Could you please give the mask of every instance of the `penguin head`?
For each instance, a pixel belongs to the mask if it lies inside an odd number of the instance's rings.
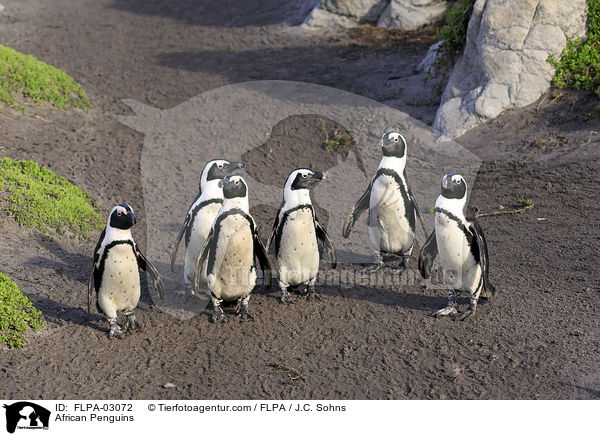
[[[137,222],[135,216],[131,207],[128,204],[124,203],[118,205],[113,208],[110,214],[108,221],[108,226],[114,228],[122,230],[126,230],[131,228]]]
[[[247,194],[247,186],[244,180],[241,176],[237,175],[227,175],[221,180],[220,184],[223,190],[224,199],[242,198],[246,198]]]
[[[383,134],[378,144],[382,147],[383,156],[401,158],[405,157],[406,153],[407,145],[405,140],[403,136],[397,132],[391,131]]]
[[[457,174],[447,174],[442,178],[441,189],[441,194],[444,198],[451,199],[461,199],[465,198],[467,191],[467,187],[466,182],[462,176]]]
[[[205,165],[200,182],[200,188],[201,192],[204,183],[216,180],[219,181],[223,179],[224,177],[245,166],[243,162],[233,162],[223,159],[216,159],[212,160]]]
[[[296,190],[307,189],[311,188],[325,178],[326,178],[326,174],[322,172],[318,171],[314,171],[310,169],[306,168],[296,169],[297,170],[292,171],[288,177],[285,188],[287,190],[295,191]]]

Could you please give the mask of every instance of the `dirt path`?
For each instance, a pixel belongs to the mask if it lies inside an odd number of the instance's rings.
[[[21,350],[0,350],[0,396],[18,398],[382,398],[600,398],[599,349],[600,282],[596,266],[599,248],[598,149],[599,119],[583,116],[595,105],[588,95],[568,94],[563,98],[507,114],[459,139],[486,160],[472,192],[472,204],[483,210],[512,206],[521,194],[537,204],[531,213],[502,218],[481,218],[491,251],[491,276],[500,293],[492,303],[482,306],[478,317],[466,323],[432,319],[427,314],[444,304],[445,296],[416,286],[385,288],[322,289],[323,299],[284,307],[273,296],[259,289],[252,302],[256,323],[211,325],[207,313],[181,322],[153,307],[146,295],[139,311],[144,330],[121,341],[108,342],[102,318],[85,314],[85,286],[94,242],[57,239],[51,242],[3,217],[0,221],[0,269],[12,276],[45,314],[47,326]],[[139,165],[143,136],[118,123],[112,115],[131,113],[119,100],[129,97],[159,108],[170,108],[206,90],[229,83],[260,79],[298,80],[337,87],[384,102],[431,123],[437,102],[422,99],[415,85],[424,78],[412,72],[433,38],[433,33],[398,35],[392,45],[368,38],[352,39],[347,32],[325,35],[295,27],[310,8],[304,1],[204,1],[202,8],[192,1],[129,1],[5,0],[6,11],[0,18],[3,44],[33,55],[65,71],[82,83],[95,106],[90,112],[61,113],[35,108],[24,114],[5,109],[0,112],[0,155],[37,160],[85,188],[106,211],[123,199],[134,205],[141,220],[133,234],[144,247],[144,216]],[[305,379],[290,384],[286,375],[273,371],[267,364],[276,362],[300,371]]]

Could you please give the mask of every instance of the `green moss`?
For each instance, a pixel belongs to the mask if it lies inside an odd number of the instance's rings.
[[[45,168],[40,167],[36,162],[24,160],[13,160],[9,158],[2,158],[0,162],[0,202],[8,203],[7,212],[20,224],[27,227],[34,227],[46,233],[53,234],[64,234],[68,231],[81,237],[87,238],[87,232],[93,229],[101,228],[103,223],[99,214],[99,210],[89,195],[62,177]]]
[[[445,13],[443,27],[438,31],[438,35],[445,41],[445,52],[453,57],[462,50],[466,42],[466,37],[468,24],[473,11],[475,0],[459,0],[454,6],[447,9]]]
[[[560,60],[549,55],[548,61],[556,68],[556,74],[553,80],[553,84],[559,88],[563,88],[569,86],[580,89],[592,91],[600,98],[600,0],[587,0],[588,7],[587,14],[587,26],[588,34],[586,39],[568,39],[567,44],[561,55]],[[593,112],[596,113],[600,112],[600,105],[598,105]]]
[[[81,86],[65,73],[36,59],[32,56],[20,53],[10,48],[0,45],[0,101],[12,107],[21,108],[15,101],[14,95],[18,93],[37,104],[47,102],[60,109],[79,108],[86,108],[92,106]]]
[[[333,139],[326,141],[326,151],[333,151],[344,148],[352,144],[352,137],[348,134],[336,135]]]
[[[43,317],[41,312],[34,307],[32,301],[21,292],[16,284],[9,277],[0,272],[0,343],[5,343],[10,347],[14,347],[21,348],[25,343],[24,332],[29,328],[36,331],[43,327]]]

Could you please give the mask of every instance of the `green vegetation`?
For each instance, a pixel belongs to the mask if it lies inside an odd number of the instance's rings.
[[[43,320],[42,313],[33,306],[32,300],[23,295],[16,284],[9,277],[4,274],[0,273],[0,343],[5,343],[10,347],[14,347],[21,348],[25,343],[24,332],[29,328],[36,331],[43,327]]]
[[[94,203],[89,195],[62,177],[32,161],[3,158],[0,162],[0,203],[8,203],[7,212],[20,224],[27,227],[34,227],[43,232],[51,234],[55,233],[64,234],[68,231],[83,238],[87,238],[86,233],[93,229],[101,228],[103,223],[100,217],[98,208]]]
[[[445,53],[451,56],[453,61],[456,55],[464,46],[466,42],[466,36],[468,24],[473,11],[475,0],[458,0],[454,6],[447,9],[445,13],[443,27],[438,31],[438,35],[445,41]]]
[[[576,38],[575,40],[569,39],[566,46],[561,55],[560,60],[555,59],[553,56],[549,56],[548,61],[556,68],[556,74],[553,80],[553,84],[559,88],[563,88],[567,86],[571,86],[575,88],[592,91],[600,98],[600,0],[587,0],[588,7],[587,14],[587,28],[588,32],[587,39]],[[593,113],[600,113],[600,104],[594,109]]]
[[[0,45],[0,101],[15,108],[24,109],[15,102],[14,95],[18,93],[37,104],[47,102],[60,109],[79,108],[86,108],[92,106],[81,86],[65,73],[36,59],[32,56],[20,53],[10,48]]]
[[[351,135],[347,134],[340,135],[336,135],[333,139],[326,141],[326,151],[333,151],[344,148],[352,144],[352,139]]]

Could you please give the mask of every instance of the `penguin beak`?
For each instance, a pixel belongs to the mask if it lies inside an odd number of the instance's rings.
[[[228,164],[228,166],[233,172],[233,170],[245,168],[245,164],[242,162],[232,162]]]
[[[316,180],[322,180],[326,178],[326,173],[320,172],[321,171],[316,171],[313,176]]]
[[[137,221],[135,216],[132,212],[130,215],[130,219],[133,226],[134,225],[138,222]]]

